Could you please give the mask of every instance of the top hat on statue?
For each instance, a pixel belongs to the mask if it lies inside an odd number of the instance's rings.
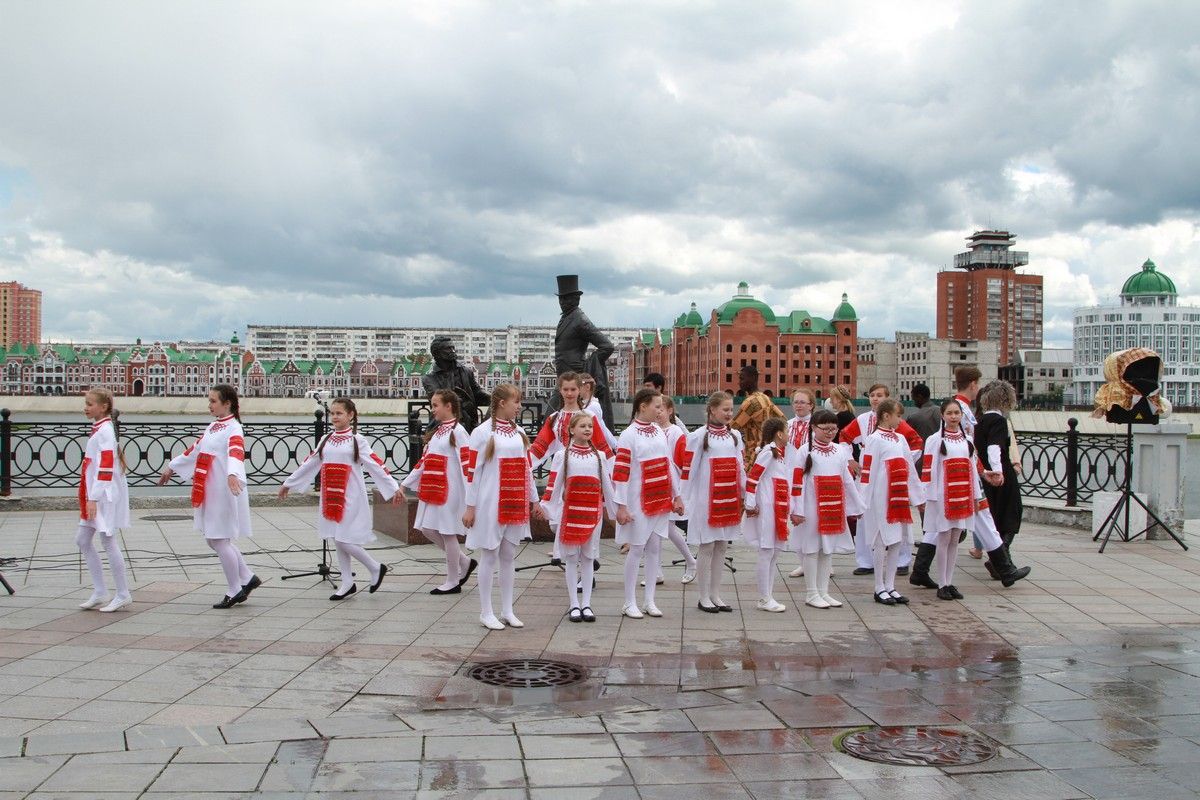
[[[556,275],[558,286],[557,296],[563,296],[575,294],[583,294],[579,287],[579,275]]]

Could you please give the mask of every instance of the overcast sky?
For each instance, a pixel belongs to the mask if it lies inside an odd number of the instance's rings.
[[[741,279],[781,314],[797,307],[827,317],[847,291],[868,336],[935,328],[935,279],[976,228],[1008,228],[1046,283],[1046,344],[1069,346],[1072,308],[1111,300],[1147,256],[1174,279],[1185,300],[1200,304],[1200,4],[1136,2],[730,3],[210,2],[48,3],[0,0],[0,277],[44,290],[43,335],[60,340],[222,338],[250,323],[505,325],[555,322],[554,274],[580,273],[586,311],[599,326],[666,326],[694,300],[704,313],[730,296]]]

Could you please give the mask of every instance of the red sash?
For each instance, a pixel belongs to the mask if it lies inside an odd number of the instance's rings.
[[[87,481],[87,473],[92,459],[85,457],[82,462],[78,492],[78,497],[81,520],[86,520],[86,509],[88,500]]]
[[[673,499],[671,490],[670,469],[668,458],[662,457],[640,462],[642,479],[641,504],[643,512],[649,516],[653,516],[668,513],[672,510]]]
[[[336,463],[327,463],[322,465],[321,472],[321,508],[324,518],[339,523],[343,521],[346,505],[346,495],[351,469],[351,465]]]
[[[912,515],[909,504],[908,483],[908,476],[909,464],[905,458],[891,458],[885,460],[884,464],[888,478],[887,508],[886,519],[888,523],[911,523]]]
[[[418,491],[418,499],[426,504],[439,506],[444,505],[448,499],[448,478],[447,474],[448,460],[445,455],[429,453],[425,455],[422,461],[422,471]]]
[[[834,535],[839,534],[844,530],[846,518],[844,488],[841,476],[814,476],[814,480],[817,508],[817,529],[819,534],[826,535]]]
[[[738,474],[738,457],[717,457],[710,459],[710,477],[708,523],[713,527],[725,527],[737,524],[741,517],[741,511],[737,480]]]
[[[526,457],[498,458],[499,482],[498,522],[503,525],[514,524],[523,524],[529,522],[529,505],[527,472],[529,468]]]
[[[789,530],[788,520],[789,500],[789,492],[787,479],[782,478],[773,478],[774,494],[774,517],[776,540],[782,542],[788,540]]]
[[[947,520],[962,520],[974,514],[973,481],[974,477],[970,458],[946,458],[943,463],[943,514]]]
[[[601,486],[599,479],[594,476],[569,476],[563,492],[563,508],[560,526],[561,543],[572,546],[586,544],[591,538],[597,525],[601,520],[602,507]]]
[[[191,502],[194,509],[203,505],[206,494],[206,485],[208,474],[211,468],[214,457],[212,453],[198,453],[192,480]]]

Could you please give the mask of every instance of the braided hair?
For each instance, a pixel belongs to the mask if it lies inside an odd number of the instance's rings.
[[[962,405],[956,399],[952,398],[945,401],[941,407],[942,415],[942,419],[940,423],[940,433],[941,439],[939,451],[942,456],[947,455],[947,448],[945,442],[945,423],[944,414],[951,405],[958,407],[961,411]],[[974,445],[970,437],[966,437],[964,432],[968,447],[969,457],[973,458],[975,453]]]
[[[239,400],[236,388],[228,384],[217,384],[212,387],[210,391],[215,392],[222,403],[228,403],[230,407],[230,412],[239,423],[241,422],[239,411]]]
[[[351,429],[353,446],[354,458],[356,464],[360,457],[360,451],[357,433],[358,413],[354,403],[349,397],[339,397],[331,401],[331,405],[336,405],[340,406],[348,413],[352,415]],[[332,431],[324,437],[317,448],[317,453],[318,459],[323,459],[323,451],[327,442],[334,432]]]
[[[493,390],[489,407],[489,417],[494,421],[500,402],[516,398],[520,399],[521,394],[518,387],[510,383],[500,383]],[[484,451],[483,462],[488,461],[494,455],[495,445],[494,423],[493,429]],[[529,444],[528,437],[522,427],[517,424],[516,429],[522,440],[524,448],[528,450]]]
[[[807,473],[811,470],[812,464],[812,456],[813,434],[814,430],[818,425],[833,424],[837,424],[837,415],[833,412],[826,409],[819,409],[814,411],[811,417],[807,432],[808,445],[808,449],[804,466],[804,472]]]
[[[711,416],[713,411],[727,401],[732,401],[732,395],[724,391],[716,391],[711,394],[708,399],[706,405],[706,416],[705,433],[703,439],[703,450],[707,451],[709,447],[709,434],[708,425],[711,424]],[[752,369],[748,365],[743,370]],[[757,370],[754,370],[754,374],[757,375]]]

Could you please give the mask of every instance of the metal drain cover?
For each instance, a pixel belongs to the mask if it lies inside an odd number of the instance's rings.
[[[511,659],[477,664],[468,671],[467,675],[471,678],[492,686],[515,688],[544,688],[570,685],[584,680],[587,676],[587,668],[566,662],[538,659]]]
[[[976,764],[993,758],[998,752],[989,738],[950,729],[927,727],[883,727],[852,732],[841,739],[840,745],[845,752],[858,758],[874,762],[896,765],[917,766],[954,766]]]
[[[179,521],[189,521],[193,519],[193,515],[189,514],[152,514],[141,517],[142,520],[156,522]]]

